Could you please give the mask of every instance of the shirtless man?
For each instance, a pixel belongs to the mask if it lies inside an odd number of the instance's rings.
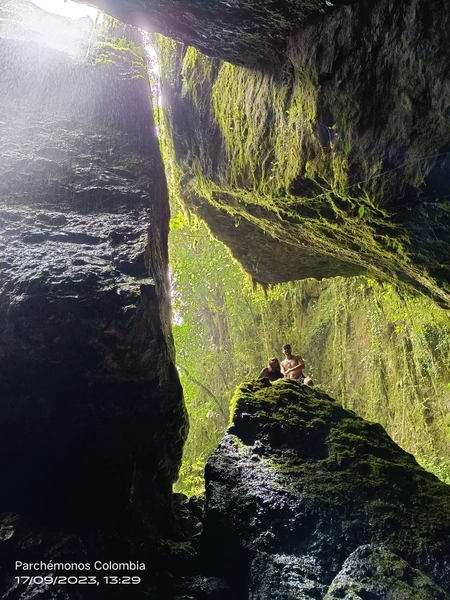
[[[314,386],[313,382],[310,378],[303,376],[303,369],[305,365],[303,358],[299,355],[293,355],[290,344],[285,344],[282,349],[285,359],[280,363],[281,371],[286,378],[290,378],[297,379],[299,382],[309,386]]]

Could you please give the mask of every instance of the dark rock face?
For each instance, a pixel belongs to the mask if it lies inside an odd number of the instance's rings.
[[[171,338],[167,283],[167,241],[169,212],[166,185],[145,74],[132,55],[124,53],[123,60],[101,65],[85,50],[94,43],[92,26],[76,25],[74,34],[71,20],[49,16],[47,35],[58,28],[57,50],[42,42],[43,30],[33,32],[32,24],[48,22],[34,5],[15,1],[2,3],[0,38],[2,102],[0,116],[0,249],[0,473],[3,484],[0,496],[2,573],[9,573],[7,598],[23,598],[23,586],[14,585],[12,560],[115,560],[121,562],[137,556],[130,538],[146,531],[147,547],[152,534],[168,535],[173,519],[171,485],[177,475],[187,424]],[[40,597],[86,597],[80,592],[44,591],[27,591]],[[61,50],[65,28],[74,43],[67,52]],[[78,45],[84,62],[71,50]]]
[[[321,0],[247,0],[246,2],[214,0],[163,0],[139,0],[130,2],[129,0],[95,0],[86,2],[76,1],[100,8],[124,22],[153,31],[196,47],[208,56],[218,57],[236,64],[257,67],[280,63],[286,46],[286,38],[294,30],[311,14],[318,11],[324,12],[325,2]]]
[[[450,488],[419,467],[413,457],[398,447],[379,425],[366,422],[340,406],[329,397],[290,380],[281,380],[266,388],[262,382],[250,382],[238,388],[233,423],[228,433],[210,459],[206,468],[207,498],[202,551],[206,557],[215,557],[219,547],[222,559],[219,565],[210,558],[211,570],[234,581],[236,597],[262,600],[300,598],[331,600],[337,598],[449,598],[450,580]]]
[[[342,569],[333,581],[328,592],[325,597],[328,600],[350,597],[356,593],[359,597],[386,598],[401,598],[405,600],[415,600],[420,597],[438,600],[448,598],[448,594],[422,573],[416,569],[411,568],[409,564],[398,556],[381,547],[374,545],[361,546],[353,552],[345,562]]]
[[[188,502],[174,496],[166,498],[165,510],[158,509],[159,523],[155,523],[155,514],[146,510],[139,514],[135,511],[135,519],[131,519],[124,525],[121,521],[106,528],[81,525],[75,526],[53,520],[40,520],[11,512],[0,514],[0,560],[2,571],[0,582],[2,598],[17,600],[81,599],[108,600],[120,598],[125,588],[127,598],[139,599],[168,600],[182,595],[177,593],[173,575],[181,569],[185,571],[192,565],[195,543],[191,541],[201,531],[201,525],[187,506]],[[211,578],[208,588],[213,587],[215,579]],[[189,587],[185,582],[183,591]]]

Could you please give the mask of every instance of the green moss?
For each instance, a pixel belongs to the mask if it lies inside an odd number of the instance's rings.
[[[139,78],[148,79],[147,72],[147,68],[144,48],[123,36],[119,38],[112,38],[108,40],[97,42],[93,49],[96,64],[108,64],[123,65],[128,68],[132,67],[131,78]]]
[[[183,461],[180,469],[178,481],[174,485],[173,491],[176,493],[185,493],[188,497],[197,496],[205,492],[204,470],[206,461],[208,457],[200,453],[196,458],[195,462]]]
[[[162,86],[166,85],[176,85],[178,82],[180,74],[182,57],[184,52],[184,45],[170,38],[165,37],[159,34],[153,34],[152,39],[158,54],[158,60],[161,76]]]
[[[215,61],[170,40],[160,40],[160,63],[167,94],[181,103],[166,102],[166,126],[170,136],[169,167],[173,175],[175,194],[192,209],[209,204],[232,217],[239,237],[239,223],[245,218],[269,235],[296,246],[301,241],[318,252],[369,268],[373,278],[322,283],[312,295],[321,296],[315,308],[309,294],[316,283],[292,284],[287,288],[297,295],[297,302],[284,300],[264,308],[266,322],[279,324],[268,335],[265,330],[265,346],[277,348],[287,339],[293,340],[307,357],[310,373],[335,397],[367,418],[380,421],[397,442],[430,465],[435,464],[442,477],[448,450],[448,429],[445,424],[449,392],[442,386],[450,381],[448,355],[449,332],[446,314],[430,302],[398,291],[399,278],[445,300],[450,287],[430,276],[430,269],[439,266],[429,253],[421,253],[418,267],[412,227],[398,225],[410,211],[402,206],[395,215],[387,199],[400,198],[406,185],[418,185],[434,164],[433,151],[447,135],[449,126],[445,118],[445,93],[433,99],[433,106],[425,121],[409,122],[400,108],[409,104],[415,86],[423,89],[426,74],[423,59],[417,72],[416,50],[422,54],[431,49],[413,48],[403,34],[396,75],[399,98],[388,97],[389,123],[380,132],[379,139],[359,137],[367,109],[358,87],[352,85],[349,78],[330,77],[324,84],[305,48],[295,56],[291,47],[293,73],[265,74]],[[382,149],[407,142],[411,127],[416,132],[405,156],[405,163],[388,170]],[[433,227],[447,216],[444,204],[435,215],[430,207],[422,206],[421,226],[416,232],[421,242],[434,234],[423,232],[423,223],[433,215]],[[429,315],[431,336],[429,342],[420,329]],[[324,106],[331,114],[325,124],[317,121]],[[436,37],[433,51],[436,55],[443,49]],[[262,328],[255,326],[255,339],[262,339]],[[183,116],[174,119],[171,106],[175,106]],[[374,278],[387,278],[392,284],[378,284]],[[199,138],[208,145],[199,150]]]
[[[199,107],[202,100],[203,92],[202,90],[205,84],[210,87],[212,78],[214,71],[214,62],[206,57],[193,47],[187,47],[184,54],[181,70],[182,86],[182,96],[189,95],[196,106]]]
[[[400,598],[404,600],[428,600],[445,599],[449,596],[429,578],[425,574],[414,568],[399,556],[389,551],[386,547],[381,546],[369,548],[367,547],[358,552],[360,561],[363,557],[364,573],[352,574],[342,572],[333,583],[325,596],[324,600],[329,600],[342,597],[351,598],[380,597],[387,598]]]
[[[248,382],[236,391],[234,401],[236,406],[233,433],[245,437],[249,419],[240,420],[241,416],[252,415],[259,424],[270,459],[263,456],[262,460],[275,476],[276,487],[281,487],[293,495],[337,507],[345,503],[355,503],[355,525],[375,529],[380,527],[401,546],[403,533],[417,542],[430,540],[442,524],[442,518],[438,516],[448,504],[448,488],[422,469],[411,456],[395,445],[379,425],[367,422],[344,410],[322,394],[313,393],[305,396],[297,382],[282,380],[269,387],[262,387],[259,382]],[[417,531],[411,531],[410,522],[414,522]]]
[[[192,48],[183,48],[181,58],[178,50],[163,48],[161,54],[162,70],[170,84],[179,88],[186,109],[190,104],[197,112],[193,124],[202,128],[200,135],[211,141],[209,153],[189,145],[197,142],[200,132],[191,133],[193,139],[186,139],[186,123],[176,122],[181,128],[174,133],[171,125],[167,126],[181,142],[175,159],[185,177],[181,196],[192,206],[205,200],[234,219],[244,218],[275,238],[297,243],[299,238],[323,254],[336,256],[342,260],[368,267],[372,274],[397,283],[400,271],[404,281],[425,289],[437,298],[448,299],[449,285],[437,281],[432,272],[440,267],[429,252],[421,267],[417,267],[417,248],[424,243],[410,227],[400,226],[401,218],[394,218],[392,203],[387,210],[386,198],[400,198],[406,185],[417,185],[431,169],[434,159],[426,159],[427,153],[441,144],[448,126],[443,124],[444,106],[439,100],[427,114],[432,141],[421,130],[414,139],[406,164],[387,172],[377,147],[367,147],[367,140],[357,140],[365,109],[360,87],[349,78],[330,77],[326,84],[320,84],[321,67],[316,67],[301,44],[290,48],[292,72],[264,73],[207,58]],[[413,56],[419,51],[406,36],[399,44],[398,76],[409,90],[411,77],[420,86],[425,85],[424,73],[412,75]],[[387,142],[392,138],[403,144],[405,122],[401,99],[389,98],[399,111],[392,110],[392,121],[383,131]],[[226,154],[213,169],[212,157],[217,151],[218,136],[212,124],[216,126],[224,142]],[[320,122],[319,106],[329,114],[329,123]],[[418,53],[438,53],[430,47]],[[435,44],[439,48],[441,33],[437,32]],[[350,178],[351,170],[358,173]]]

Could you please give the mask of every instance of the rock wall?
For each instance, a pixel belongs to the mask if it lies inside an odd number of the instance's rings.
[[[267,284],[296,279],[368,274],[406,285],[431,297],[444,306],[449,306],[448,204],[449,84],[448,61],[449,35],[447,3],[440,0],[399,2],[381,1],[338,8],[302,25],[287,40],[287,61],[275,72],[249,69],[210,59],[191,49],[160,38],[159,43],[168,128],[179,169],[180,193],[189,208],[206,220],[214,235],[224,242],[254,279]]]
[[[144,517],[157,528],[158,515],[171,500],[171,485],[177,475],[188,424],[174,361],[167,283],[167,243],[169,212],[166,183],[154,122],[144,62],[131,43],[106,62],[97,62],[92,21],[84,20],[76,25],[69,19],[47,15],[27,1],[3,2],[0,12],[1,101],[0,114],[0,249],[0,476],[3,482],[0,498],[0,513],[21,513],[23,518],[52,523],[56,529],[73,526],[123,529],[126,515],[138,524]],[[1,555],[16,560],[34,548],[41,559],[56,537],[41,543],[43,535],[16,529],[18,518],[7,517]],[[31,539],[27,546],[20,536]]]
[[[389,0],[322,3],[296,0],[281,2],[210,2],[207,6],[195,0],[159,2],[127,2],[102,0],[91,3],[131,23],[137,23],[182,42],[180,48],[169,41],[159,43],[168,130],[174,142],[174,159],[179,165],[180,194],[188,206],[206,220],[213,233],[232,249],[235,256],[256,281],[267,284],[296,279],[370,274],[404,284],[433,298],[443,306],[449,307],[448,203],[449,95],[448,49],[449,45],[448,0]],[[232,63],[212,61],[187,46]],[[252,245],[242,243],[251,237]]]
[[[322,0],[247,0],[245,2],[210,0],[206,3],[201,0],[149,0],[142,1],[116,0],[94,0],[86,2],[76,1],[94,6],[124,22],[152,31],[157,31],[166,36],[194,46],[209,56],[218,57],[236,64],[264,68],[268,65],[278,65],[283,61],[287,37],[311,15],[324,13],[327,7]],[[335,5],[345,3],[341,0],[335,0]]]

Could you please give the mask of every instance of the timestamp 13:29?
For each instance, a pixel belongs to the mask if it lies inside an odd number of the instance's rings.
[[[45,575],[43,576],[16,576],[15,579],[18,584],[27,585],[95,585],[97,586],[101,584],[108,585],[136,585],[142,582],[140,576],[105,576],[97,578],[96,576],[75,576]]]

